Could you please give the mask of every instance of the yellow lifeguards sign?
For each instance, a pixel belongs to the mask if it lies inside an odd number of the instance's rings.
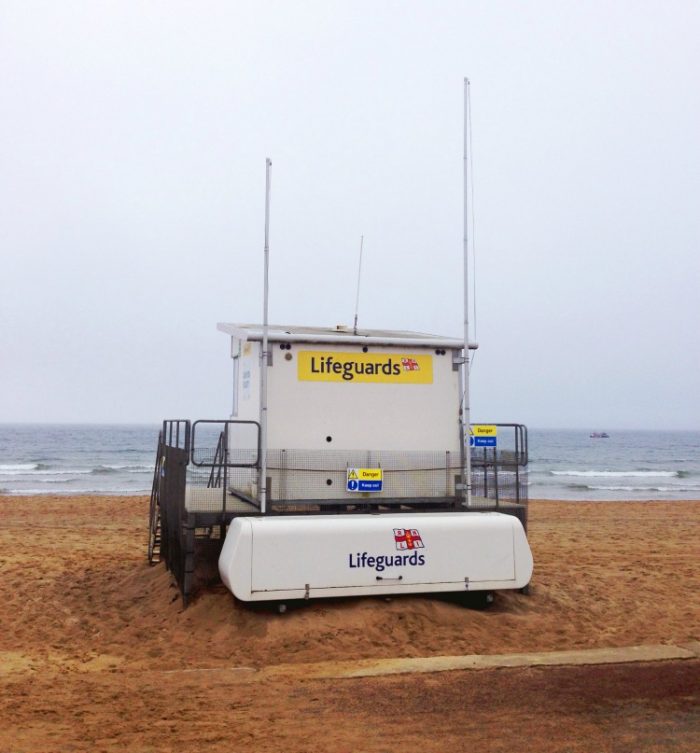
[[[303,381],[321,381],[359,383],[429,384],[433,383],[433,367],[432,356],[423,354],[342,352],[336,351],[299,351],[298,356],[298,380]]]

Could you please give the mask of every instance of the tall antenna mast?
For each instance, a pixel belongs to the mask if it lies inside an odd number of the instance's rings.
[[[263,331],[261,354],[260,424],[260,439],[261,443],[259,493],[261,514],[266,512],[267,488],[267,374],[269,356],[268,347],[268,309],[269,287],[269,225],[270,203],[271,173],[271,160],[267,157],[266,162],[265,232],[264,237],[264,276]]]
[[[359,308],[359,297],[360,291],[361,271],[362,262],[363,246],[363,241],[364,237],[362,234],[361,239],[358,270],[358,273],[356,299],[355,314],[354,319],[353,334],[357,335],[358,314]]]
[[[464,146],[463,150],[464,186],[464,206],[463,211],[464,235],[463,239],[464,269],[464,356],[462,368],[463,396],[462,414],[463,432],[462,444],[466,444],[464,455],[465,462],[464,467],[465,478],[464,483],[467,508],[471,507],[472,501],[471,466],[471,448],[470,444],[471,430],[469,382],[470,370],[469,332],[469,300],[468,235],[468,137],[469,109],[470,105],[469,94],[470,80],[465,77],[464,82]]]

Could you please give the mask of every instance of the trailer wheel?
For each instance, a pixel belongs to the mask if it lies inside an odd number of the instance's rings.
[[[277,610],[279,614],[285,614],[287,610],[287,605],[284,603],[279,603],[277,606]]]
[[[463,605],[469,608],[477,610],[484,610],[490,607],[493,603],[495,599],[495,594],[491,591],[472,591],[464,594]]]

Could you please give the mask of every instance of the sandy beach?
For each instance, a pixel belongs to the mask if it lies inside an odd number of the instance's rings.
[[[446,599],[415,597],[318,601],[280,615],[266,608],[245,608],[213,580],[184,612],[177,588],[163,566],[149,567],[145,558],[147,499],[139,497],[81,497],[0,497],[0,559],[2,603],[0,614],[0,752],[106,750],[155,751],[188,750],[385,751],[410,742],[424,750],[509,750],[526,734],[529,750],[697,750],[700,746],[700,663],[695,660],[600,667],[525,668],[337,680],[305,677],[305,664],[385,658],[475,654],[499,654],[655,644],[694,645],[700,640],[700,502],[531,503],[529,536],[536,563],[531,594],[501,593],[490,610],[474,612]],[[277,676],[262,675],[260,669],[292,664]]]

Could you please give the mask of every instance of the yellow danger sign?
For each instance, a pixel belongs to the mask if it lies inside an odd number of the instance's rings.
[[[323,381],[364,383],[429,384],[433,383],[433,363],[431,355],[423,355],[395,353],[375,353],[316,351],[300,351],[298,355],[298,380],[303,381]]]
[[[347,468],[347,477],[346,490],[349,492],[381,492],[383,489],[383,477],[381,468]]]
[[[470,428],[470,435],[478,437],[492,437],[497,436],[497,425],[472,425]]]

